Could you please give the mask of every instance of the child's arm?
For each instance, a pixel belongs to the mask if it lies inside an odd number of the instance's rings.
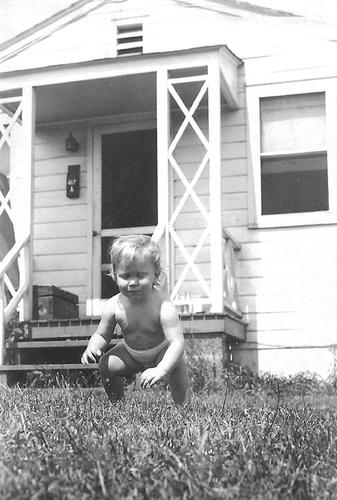
[[[142,387],[150,387],[156,383],[159,380],[172,371],[182,356],[184,351],[184,337],[178,315],[175,307],[173,303],[167,300],[163,302],[161,309],[161,325],[164,333],[169,345],[162,359],[156,367],[145,370],[140,377]]]
[[[99,324],[96,330],[90,339],[87,347],[81,358],[82,364],[88,364],[91,362],[97,362],[97,357],[101,356],[103,351],[109,343],[113,335],[116,324],[115,315],[115,308],[116,298],[114,297],[107,301],[104,307],[101,319]]]

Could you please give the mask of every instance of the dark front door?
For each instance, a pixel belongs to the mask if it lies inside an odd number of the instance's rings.
[[[101,269],[100,298],[105,299],[116,293],[117,289],[109,275],[109,262],[108,251],[113,237],[125,234],[152,234],[157,222],[157,136],[156,129],[143,129],[111,133],[103,133],[100,138],[101,164],[101,212],[100,216],[101,224],[100,230],[101,242]]]

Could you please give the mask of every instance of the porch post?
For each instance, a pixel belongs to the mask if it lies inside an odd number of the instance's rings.
[[[23,260],[20,271],[20,283],[28,282],[30,285],[27,293],[23,299],[23,308],[21,311],[22,319],[27,320],[31,319],[32,313],[32,268],[33,258],[32,254],[33,238],[33,182],[34,160],[35,136],[36,106],[36,101],[35,88],[26,85],[23,89],[23,111],[22,115],[23,139],[22,174],[22,178],[24,182],[25,190],[25,220],[23,227],[26,234],[30,234],[30,244],[24,248]]]
[[[157,70],[157,167],[158,165],[157,174],[158,210],[158,227],[157,240],[161,245],[163,257],[163,261],[167,268],[167,280],[168,292],[170,292],[170,273],[171,267],[168,228],[169,214],[169,175],[168,154],[170,126],[170,116],[168,86],[168,72],[166,68],[161,68]]]
[[[220,89],[220,70],[218,60],[213,60],[208,65],[209,97],[209,146],[210,168],[210,241],[211,263],[211,310],[214,312],[222,312],[224,308],[224,295],[223,291],[224,275],[222,249],[222,224],[221,201],[221,112]]]

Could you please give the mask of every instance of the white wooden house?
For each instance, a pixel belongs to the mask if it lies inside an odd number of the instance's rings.
[[[337,49],[333,31],[288,12],[271,10],[235,0],[81,0],[0,46],[0,172],[10,179],[10,191],[0,195],[0,213],[9,215],[14,225],[16,243],[2,261],[0,273],[2,290],[0,323],[4,325],[17,305],[24,321],[32,320],[32,285],[52,284],[79,296],[80,321],[66,327],[66,322],[46,326],[42,335],[36,323],[32,334],[43,339],[85,336],[93,326],[105,298],[112,293],[111,282],[106,276],[108,243],[113,235],[133,233],[152,234],[162,247],[170,295],[182,312],[186,331],[208,334],[220,333],[229,339],[230,357],[252,369],[285,374],[308,370],[327,377],[334,373],[337,332]],[[79,197],[69,197],[66,179],[78,173]],[[10,269],[19,254],[20,284],[11,286]]]

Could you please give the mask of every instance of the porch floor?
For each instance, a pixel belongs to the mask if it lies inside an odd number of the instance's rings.
[[[65,319],[46,321],[34,321],[22,323],[15,336],[7,345],[7,350],[14,354],[12,361],[8,364],[0,366],[0,373],[6,373],[14,371],[55,370],[97,369],[97,364],[93,363],[85,366],[78,363],[59,363],[41,362],[41,356],[37,356],[36,362],[27,364],[21,357],[21,353],[28,352],[37,352],[43,349],[69,349],[84,348],[89,338],[95,330],[99,322],[99,318],[87,318],[83,319]],[[246,334],[246,324],[239,315],[232,312],[210,313],[179,314],[185,338],[202,338],[227,337],[233,341],[244,342]],[[120,342],[121,338],[117,336],[112,341],[112,345]]]
[[[222,313],[184,313],[179,315],[185,336],[191,336],[201,334],[226,334],[238,341],[245,341],[245,323],[239,315],[231,311]],[[47,341],[51,339],[60,338],[86,338],[91,336],[94,332],[99,322],[99,318],[86,318],[84,319],[64,319],[45,321],[32,321],[22,324],[25,330],[24,337],[33,340],[43,339]]]

